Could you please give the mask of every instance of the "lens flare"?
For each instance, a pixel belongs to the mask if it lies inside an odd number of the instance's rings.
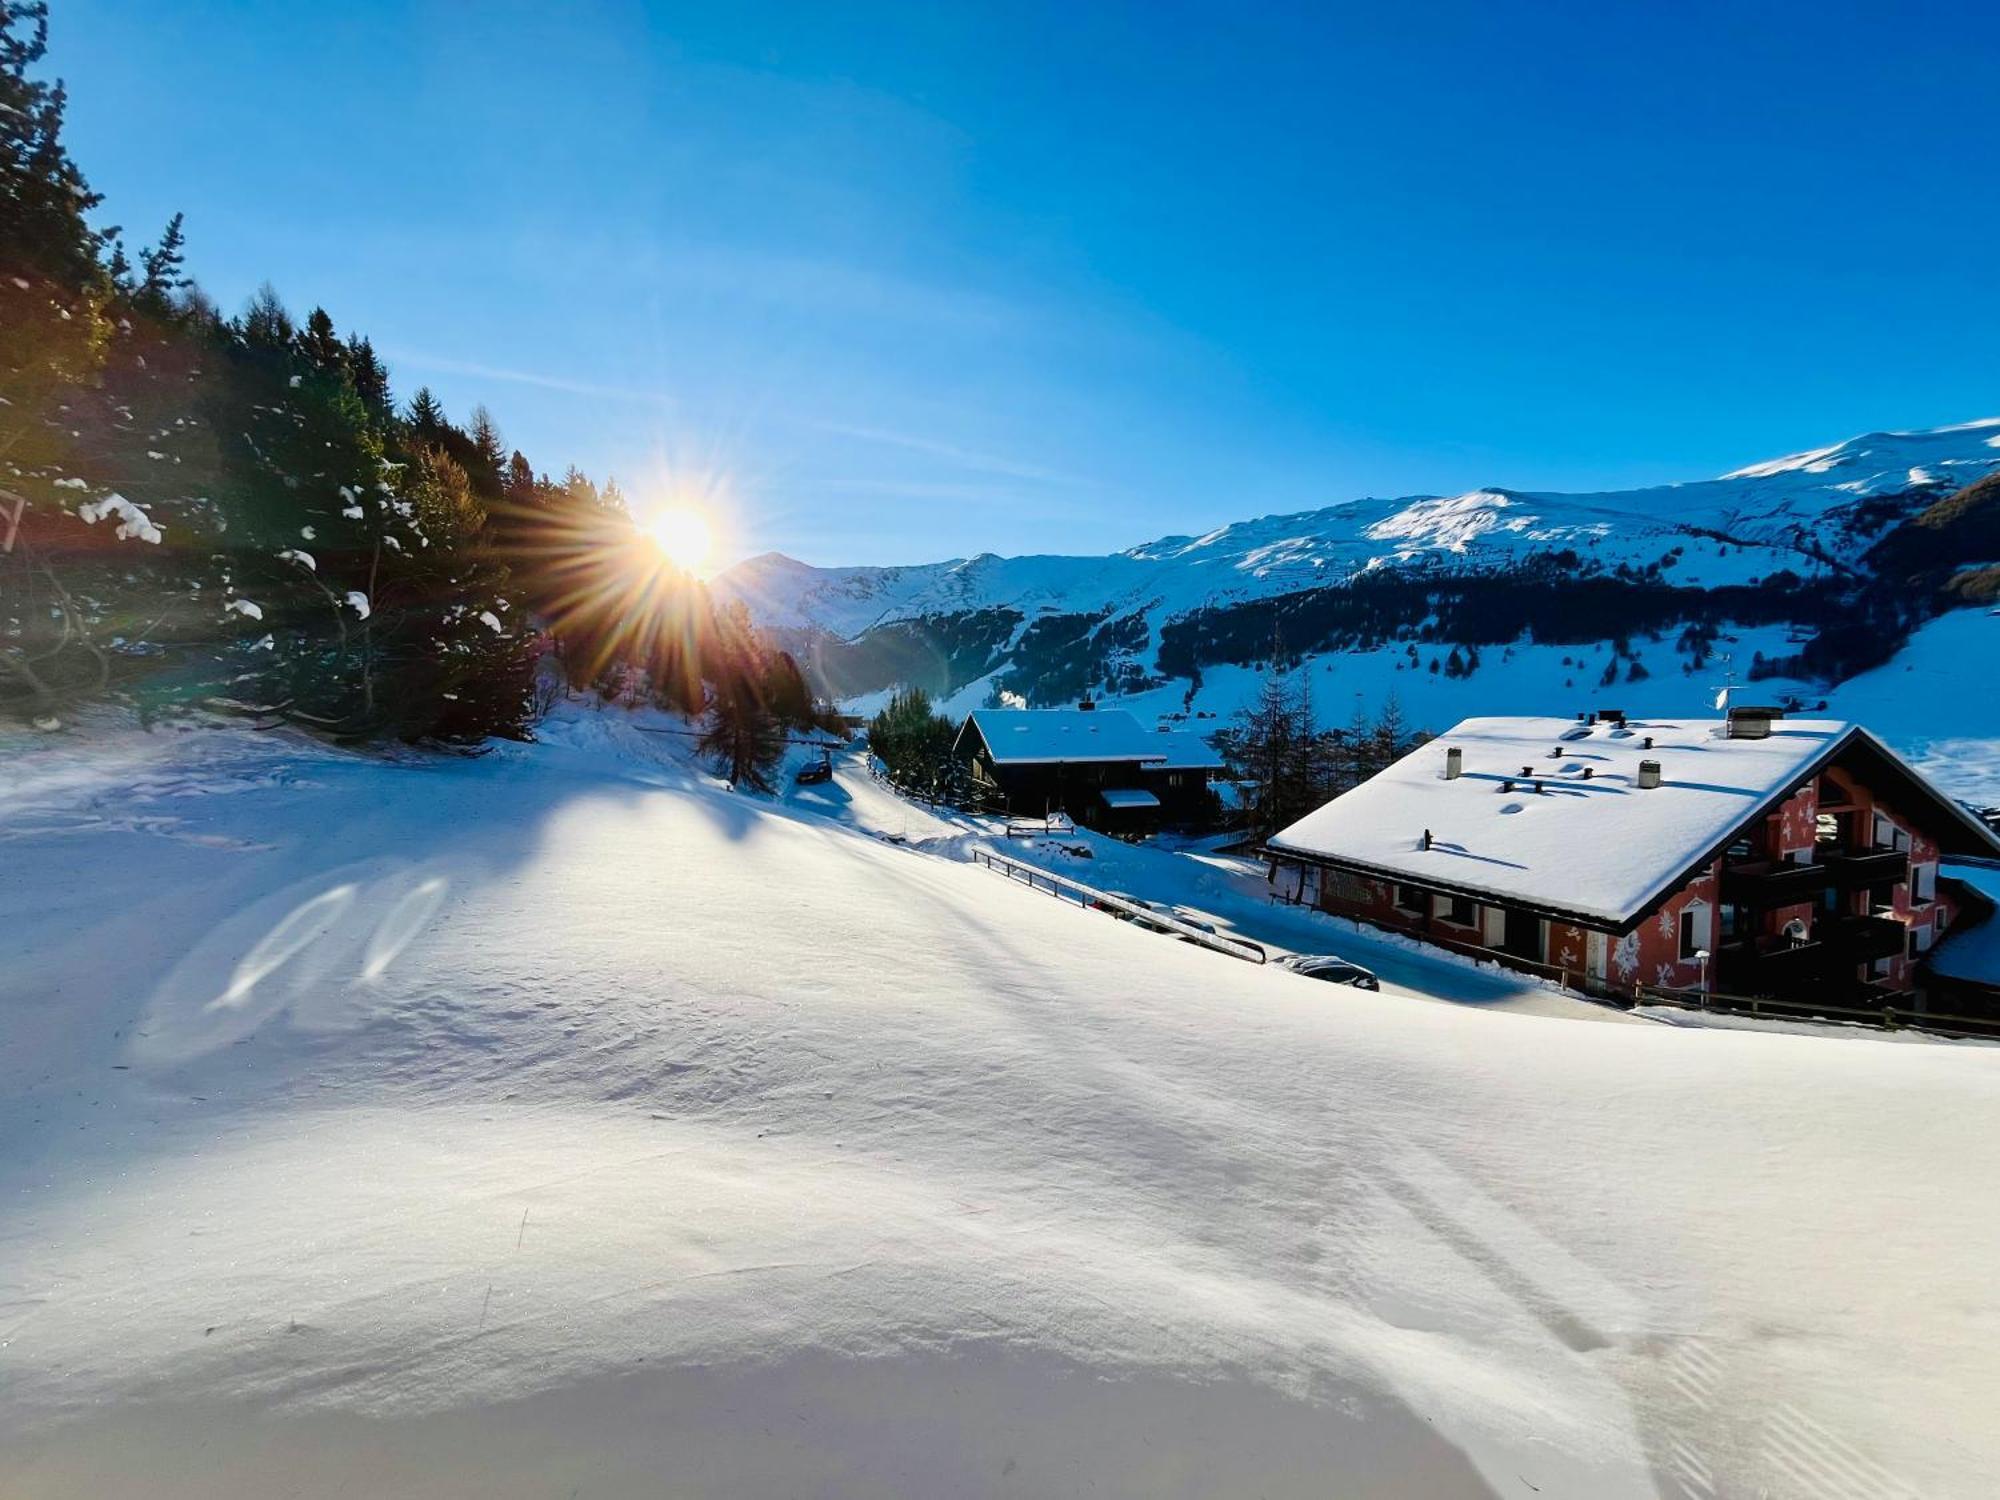
[[[673,507],[656,512],[647,528],[650,538],[668,560],[687,573],[698,573],[709,559],[713,541],[711,530],[706,518],[698,511],[683,507]]]

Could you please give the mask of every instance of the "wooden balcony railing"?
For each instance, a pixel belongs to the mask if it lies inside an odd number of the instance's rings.
[[[1822,860],[1832,875],[1833,883],[1841,890],[1904,882],[1908,878],[1909,856],[1907,850],[1866,850],[1857,852],[1825,855]]]
[[[1822,864],[1802,864],[1784,861],[1758,861],[1724,866],[1721,879],[1721,899],[1725,902],[1760,909],[1811,902],[1831,884],[1834,874]]]

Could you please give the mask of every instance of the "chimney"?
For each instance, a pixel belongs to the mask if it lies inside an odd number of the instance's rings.
[[[1502,782],[1500,790],[1504,793],[1510,793],[1514,791],[1514,783],[1512,779],[1507,779]]]
[[[1762,739],[1770,736],[1773,721],[1783,718],[1782,710],[1765,707],[1742,706],[1728,708],[1726,737],[1732,739]]]
[[[1581,770],[1581,778],[1585,780],[1593,779],[1594,773],[1594,768],[1587,766]]]
[[[1654,745],[1654,740],[1652,736],[1648,735],[1643,738],[1642,744],[1642,748],[1649,750],[1653,749]]]
[[[1636,784],[1637,788],[1648,789],[1660,787],[1662,778],[1660,762],[1651,759],[1639,762]]]
[[[1444,774],[1444,779],[1449,780],[1458,779],[1463,773],[1463,752],[1461,747],[1447,747]]]
[[[1521,774],[1523,778],[1531,778],[1534,774],[1534,769],[1532,765],[1523,765]]]
[[[1080,699],[1078,706],[1079,711],[1086,712],[1094,711],[1096,707],[1094,700],[1086,696]]]

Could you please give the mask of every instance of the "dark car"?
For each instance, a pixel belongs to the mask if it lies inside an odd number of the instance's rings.
[[[1345,984],[1362,990],[1379,991],[1381,985],[1376,975],[1362,966],[1334,955],[1294,955],[1279,961],[1281,965],[1305,977],[1332,983]]]

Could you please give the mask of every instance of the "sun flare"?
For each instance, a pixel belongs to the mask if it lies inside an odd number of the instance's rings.
[[[684,507],[672,507],[656,512],[649,525],[648,534],[665,558],[686,572],[699,572],[709,559],[713,540],[709,523],[700,512]]]

